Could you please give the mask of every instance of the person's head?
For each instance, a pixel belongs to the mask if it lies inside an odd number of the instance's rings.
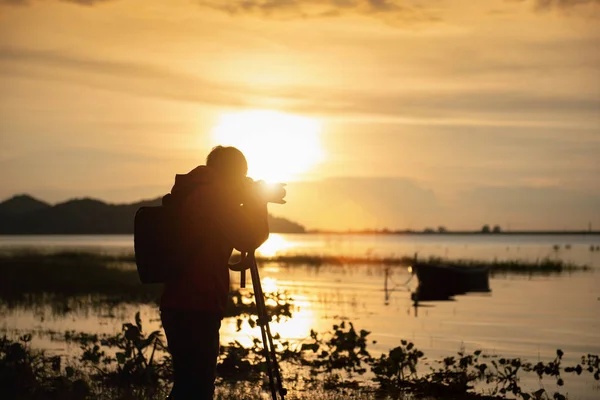
[[[214,147],[208,155],[206,161],[206,165],[218,173],[221,178],[229,182],[234,183],[241,182],[246,176],[248,169],[248,167],[246,159],[242,152],[236,148],[231,146],[219,146]]]

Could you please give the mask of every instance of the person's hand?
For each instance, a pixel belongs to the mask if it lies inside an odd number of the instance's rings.
[[[270,184],[265,182],[261,180],[255,183],[257,187],[257,191],[264,202],[271,203],[282,204],[286,204],[286,201],[284,199],[287,193],[285,188],[286,184],[284,183],[276,183]]]
[[[241,272],[246,270],[250,268],[251,266],[251,261],[250,257],[247,256],[247,253],[242,253],[241,256],[241,260],[236,263],[232,264],[228,264],[229,269],[235,272]]]

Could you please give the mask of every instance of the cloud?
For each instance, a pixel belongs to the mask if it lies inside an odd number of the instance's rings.
[[[446,11],[439,3],[428,7],[412,0],[199,0],[198,3],[202,6],[225,12],[232,15],[255,15],[263,18],[280,19],[301,19],[331,17],[338,17],[348,15],[362,15],[380,19],[391,25],[402,26],[409,26],[420,23],[428,23],[439,22],[446,19],[448,8],[454,8],[453,4],[446,5]],[[600,5],[600,0],[532,0],[536,3],[535,10],[546,10],[554,8],[565,10],[585,5]],[[504,0],[514,2],[528,2],[528,0]]]
[[[0,46],[0,71],[6,75],[22,76],[71,82],[116,91],[181,101],[233,106],[239,106],[246,105],[236,93],[236,88],[230,87],[154,65],[135,62],[100,59],[93,58],[55,51]]]
[[[543,185],[474,186],[449,198],[440,197],[433,188],[428,188],[418,181],[405,178],[384,178],[380,177],[366,178],[340,177],[311,182],[291,182],[288,186],[288,205],[271,210],[281,216],[299,221],[311,229],[348,229],[381,228],[422,230],[426,227],[435,228],[442,225],[452,229],[477,229],[486,224],[500,224],[503,228],[520,229],[585,229],[589,221],[600,224],[600,194]]]
[[[423,90],[413,91],[394,91],[375,93],[349,89],[340,90],[326,86],[318,87],[308,91],[301,87],[263,88],[252,88],[212,81],[159,66],[129,61],[100,59],[56,51],[27,49],[0,46],[0,71],[7,76],[21,76],[69,82],[120,92],[186,102],[235,107],[268,107],[269,101],[275,101],[283,111],[319,114],[369,116],[376,118],[389,118],[409,124],[494,125],[502,126],[551,125],[567,120],[569,126],[596,124],[596,119],[589,119],[589,115],[596,115],[600,102],[596,94],[583,93],[578,95],[535,93],[528,88],[462,89],[443,92]]]
[[[539,9],[558,8],[568,8],[583,5],[596,5],[600,4],[600,0],[536,0],[536,5]]]
[[[105,2],[110,0],[56,0],[59,1],[73,3],[84,6],[92,6],[96,4]],[[35,0],[0,0],[0,5],[5,4],[5,5],[20,6],[26,6],[31,4]]]
[[[439,17],[431,10],[417,4],[413,4],[408,0],[198,0],[196,3],[203,7],[209,8],[233,15],[244,15],[248,14],[275,19],[296,19],[334,17],[350,14],[366,15],[384,19],[389,22],[399,21],[412,22],[437,21]],[[55,0],[86,6],[91,6],[111,0]],[[37,0],[0,0],[0,4],[17,5],[29,5]]]
[[[347,92],[345,98],[347,102],[339,107],[330,107],[328,111],[341,113],[347,112],[402,116],[420,118],[448,118],[460,116],[466,119],[477,117],[483,119],[490,116],[490,122],[503,116],[524,114],[532,121],[539,120],[541,116],[554,116],[578,114],[587,115],[595,115],[600,106],[600,99],[596,97],[579,97],[568,95],[556,95],[541,93],[531,93],[515,88],[502,89],[472,90],[467,89],[446,93],[439,93],[432,91],[421,91],[414,93],[395,93],[387,95],[369,95],[357,93]],[[517,121],[505,121],[509,124]]]
[[[520,2],[527,3],[531,2],[535,3],[534,10],[539,11],[548,11],[554,9],[561,10],[565,12],[582,8],[586,6],[591,7],[595,7],[600,5],[600,0],[531,0],[533,1],[525,0],[504,0],[511,2]],[[598,16],[598,12],[594,14],[587,16]],[[593,11],[598,11],[597,9]]]
[[[358,15],[364,15],[386,20],[391,23],[396,22],[410,23],[419,22],[431,22],[440,20],[439,16],[432,10],[405,0],[401,1],[397,0],[200,0],[199,5],[235,15],[243,15],[247,14],[276,19],[289,19],[335,17],[351,14]]]
[[[478,218],[482,223],[498,223],[502,225],[510,224],[512,229],[585,229],[590,220],[597,222],[597,217],[600,213],[600,194],[554,187],[510,186],[504,187],[490,187],[480,186],[462,193],[454,206],[457,213],[456,215],[476,221]]]
[[[415,181],[405,178],[392,178],[378,177],[372,178],[340,177],[310,182],[289,182],[288,187],[288,204],[281,208],[281,215],[300,221],[311,229],[347,229],[404,227],[408,226],[421,228],[420,224],[434,224],[440,217],[440,205],[434,192],[421,186]],[[310,205],[311,212],[307,213],[306,205]]]

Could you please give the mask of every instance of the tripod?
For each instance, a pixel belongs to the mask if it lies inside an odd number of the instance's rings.
[[[276,353],[269,324],[270,319],[268,315],[265,303],[265,298],[263,293],[254,251],[246,253],[242,253],[242,260],[237,264],[241,267],[240,287],[244,288],[246,283],[246,269],[250,269],[251,276],[257,310],[258,320],[258,324],[261,330],[263,346],[263,350],[266,361],[270,389],[273,400],[277,400],[277,393],[279,393],[281,400],[284,400],[287,392],[283,385],[278,362],[277,363]]]

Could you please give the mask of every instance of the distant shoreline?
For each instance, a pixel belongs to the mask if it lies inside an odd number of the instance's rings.
[[[351,235],[398,235],[433,236],[450,236],[454,235],[459,236],[473,235],[484,236],[538,236],[542,235],[549,236],[555,236],[576,235],[580,236],[585,235],[593,236],[596,235],[600,235],[600,231],[516,231],[489,233],[485,233],[478,231],[458,231],[436,232],[401,231],[334,231],[312,230],[308,230],[304,233],[311,234],[328,234]]]
[[[304,232],[281,232],[273,231],[270,233],[281,234],[320,234],[343,235],[382,235],[391,236],[395,235],[410,236],[482,236],[486,237],[495,236],[600,236],[600,231],[517,231],[490,233],[484,233],[476,231],[428,232],[404,231],[334,231],[308,230]],[[79,236],[92,235],[96,236],[111,235],[133,235],[133,232],[97,232],[43,233],[30,232],[22,233],[0,233],[0,237],[5,236]]]

